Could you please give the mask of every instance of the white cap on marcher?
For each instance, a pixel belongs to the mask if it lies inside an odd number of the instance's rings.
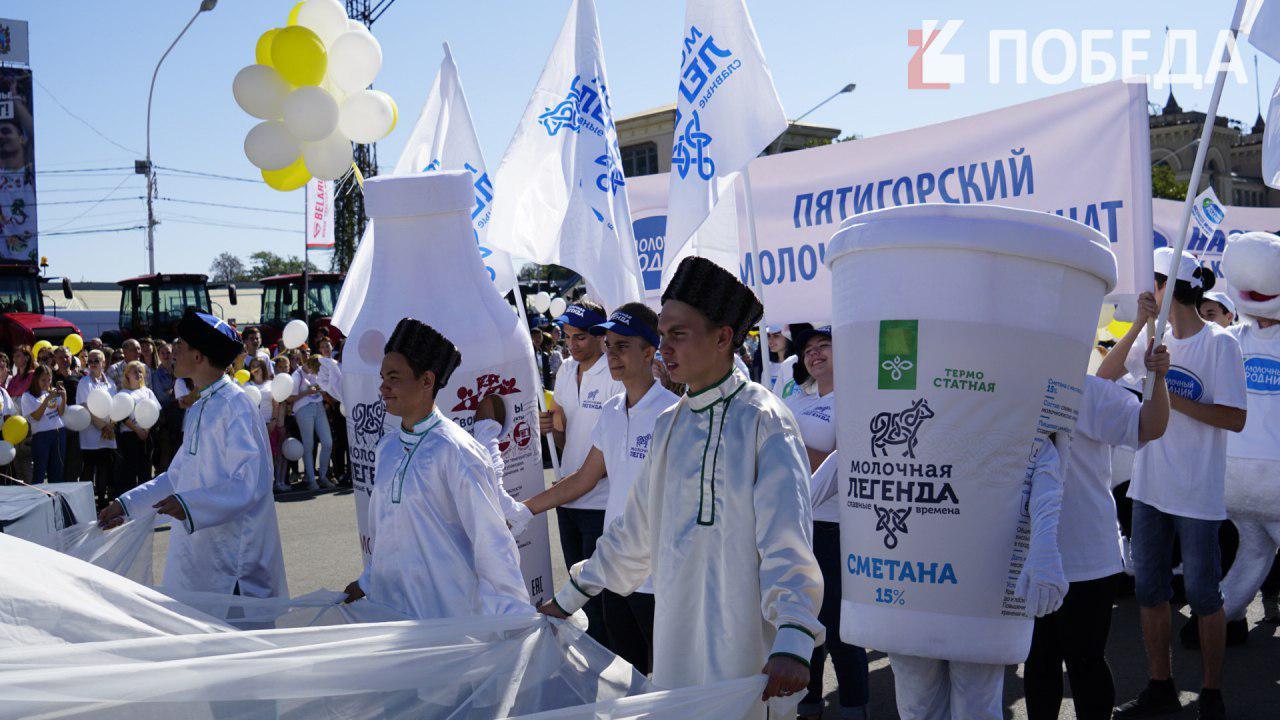
[[[1234,303],[1226,293],[1215,291],[1211,291],[1204,294],[1203,299],[1206,301],[1214,301],[1219,303],[1230,312],[1234,316],[1238,314]]]
[[[1200,267],[1200,263],[1191,253],[1183,251],[1177,272],[1176,280],[1188,282],[1194,288],[1203,288],[1203,280],[1194,276],[1195,270]],[[1161,247],[1154,250],[1154,272],[1167,276],[1169,267],[1174,251],[1172,247]]]

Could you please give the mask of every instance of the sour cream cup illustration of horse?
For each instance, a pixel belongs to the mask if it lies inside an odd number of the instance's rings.
[[[1052,214],[994,206],[927,204],[881,210],[849,218],[828,244],[827,261],[833,274],[833,339],[836,380],[842,549],[845,558],[841,634],[844,641],[889,652],[973,662],[1008,664],[1025,660],[1033,626],[1022,600],[1014,595],[1030,532],[1026,503],[1033,457],[1052,432],[1069,433],[1073,429],[1102,299],[1116,284],[1116,262],[1104,236],[1087,226]]]

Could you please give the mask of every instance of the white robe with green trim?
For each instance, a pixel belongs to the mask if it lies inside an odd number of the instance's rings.
[[[434,410],[410,432],[402,430],[383,438],[376,451],[374,490],[367,509],[372,558],[358,582],[369,599],[418,619],[529,613],[534,610],[520,569],[517,546],[500,509],[496,489],[499,485],[488,450],[455,423]]]
[[[687,395],[657,418],[646,462],[634,485],[623,514],[614,520],[597,543],[593,556],[570,569],[571,581],[556,594],[556,603],[571,613],[604,588],[626,596],[652,574],[656,607],[654,626],[654,683],[663,688],[691,686],[759,674],[771,655],[788,655],[808,665],[815,643],[823,639],[823,628],[817,619],[824,583],[812,550],[812,524],[807,456],[793,415],[775,395],[736,369],[720,383],[697,394]]]
[[[172,522],[162,588],[243,595],[250,597],[289,597],[272,491],[273,473],[270,445],[258,409],[240,387],[224,376],[200,392],[200,398],[185,413],[183,442],[166,472],[118,497],[128,516],[139,517],[153,514],[152,505],[174,494],[186,510],[186,520]]]

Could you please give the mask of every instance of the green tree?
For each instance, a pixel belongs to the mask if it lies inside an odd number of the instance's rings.
[[[275,275],[301,273],[303,269],[303,260],[297,256],[282,257],[269,251],[259,251],[250,255],[250,266],[248,270],[248,275],[255,280]],[[309,272],[317,272],[317,267],[308,260],[307,264]]]
[[[210,280],[216,283],[220,283],[241,281],[246,279],[246,271],[242,260],[228,252],[223,252],[216,257],[209,268]]]
[[[1160,162],[1152,167],[1152,197],[1176,200],[1185,200],[1189,183],[1178,181],[1172,168]]]

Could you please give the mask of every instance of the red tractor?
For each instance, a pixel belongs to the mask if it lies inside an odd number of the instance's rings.
[[[42,340],[46,340],[55,345],[60,345],[68,335],[80,333],[76,325],[64,319],[45,314],[45,305],[41,285],[55,279],[40,276],[40,268],[32,264],[0,263],[0,344],[7,352],[20,345],[32,345]],[[69,280],[61,278],[63,296],[69,300],[73,297]]]
[[[284,327],[290,320],[306,319],[309,329],[308,338],[313,338],[318,329],[323,329],[335,341],[342,335],[330,322],[344,276],[338,273],[308,273],[304,275],[299,273],[279,275],[264,278],[260,281],[263,288],[260,328],[263,347],[272,347],[279,342]],[[305,298],[305,314],[303,307]]]

